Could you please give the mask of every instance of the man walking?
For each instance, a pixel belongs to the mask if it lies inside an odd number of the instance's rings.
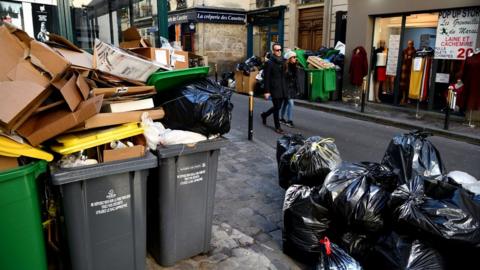
[[[273,105],[274,106],[267,111],[262,113],[261,112],[262,122],[265,126],[266,124],[267,117],[273,114],[275,129],[276,133],[282,134],[284,133],[280,125],[279,116],[279,112],[284,102],[287,97],[287,91],[285,83],[284,61],[282,57],[282,46],[276,42],[272,47],[273,52],[269,60],[265,65],[264,71],[265,89],[265,93],[264,95],[267,100],[271,97]]]

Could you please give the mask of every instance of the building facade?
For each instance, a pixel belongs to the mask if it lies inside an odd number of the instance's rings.
[[[440,112],[446,105],[446,92],[449,86],[460,86],[461,80],[468,80],[466,73],[463,68],[468,59],[480,46],[478,31],[480,26],[480,3],[475,0],[466,0],[450,1],[446,0],[402,1],[386,0],[381,2],[373,0],[357,0],[348,2],[348,10],[356,10],[348,15],[347,31],[346,67],[347,71],[354,48],[361,46],[365,48],[369,57],[370,73],[368,77],[368,100],[388,104],[408,107],[413,109],[417,107]],[[462,113],[477,109],[477,105],[473,106],[468,105],[471,99],[479,95],[469,95],[480,89],[471,90],[458,95],[457,106]],[[348,86],[348,75],[344,83]]]

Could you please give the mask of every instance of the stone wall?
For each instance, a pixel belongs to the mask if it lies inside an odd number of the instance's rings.
[[[235,65],[240,62],[245,60],[246,50],[247,29],[245,25],[219,24],[199,23],[197,26],[197,31],[195,36],[196,52],[198,54],[208,56],[208,61],[212,71],[215,63],[218,65],[218,73],[220,77],[223,72],[234,71]]]

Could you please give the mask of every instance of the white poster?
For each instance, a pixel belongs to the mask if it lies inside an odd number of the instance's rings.
[[[480,8],[466,8],[468,9],[452,10],[448,10],[440,12],[436,38],[435,53],[435,59],[452,59],[463,60],[467,58],[465,57],[475,49],[477,36],[480,23]]]
[[[388,47],[389,47],[388,52],[388,57],[386,71],[386,75],[395,76],[396,76],[397,71],[398,57],[400,46],[400,35],[390,35]]]

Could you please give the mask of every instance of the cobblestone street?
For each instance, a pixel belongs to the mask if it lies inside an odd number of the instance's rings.
[[[277,169],[274,149],[257,141],[250,142],[246,140],[246,136],[238,130],[233,129],[226,137],[230,140],[229,145],[221,150],[219,161],[214,217],[212,234],[211,249],[209,253],[181,261],[171,268],[163,268],[158,266],[150,256],[147,260],[147,265],[149,270],[160,269],[301,269],[301,265],[292,260],[282,252],[282,208],[284,192],[277,184]]]

